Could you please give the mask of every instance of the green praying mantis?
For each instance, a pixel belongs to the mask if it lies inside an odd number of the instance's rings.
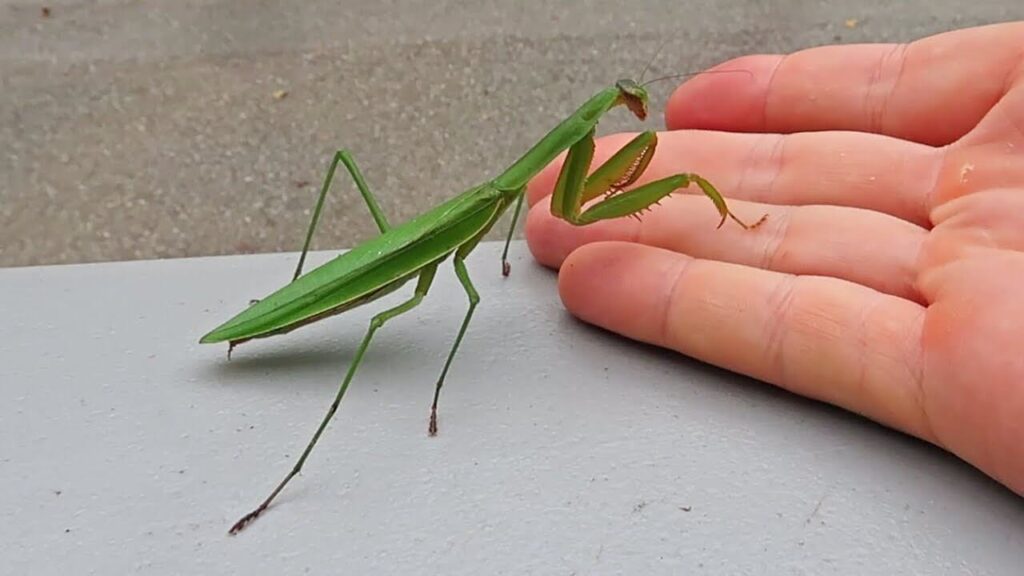
[[[731,212],[721,194],[704,178],[694,173],[680,173],[627,190],[643,175],[655,152],[658,137],[653,130],[640,133],[590,174],[595,146],[595,129],[602,115],[622,104],[640,120],[647,119],[649,97],[644,85],[625,78],[596,93],[496,178],[478,185],[399,226],[391,226],[349,152],[342,150],[335,153],[321,188],[292,281],[203,336],[200,343],[229,342],[229,350],[248,340],[278,335],[371,302],[393,292],[415,278],[414,294],[407,300],[374,316],[323,420],[291,470],[263,502],[229,528],[234,535],[261,515],[300,470],[337,410],[376,331],[388,321],[417,307],[427,294],[439,265],[452,255],[455,273],[469,299],[469,306],[435,385],[428,426],[429,435],[436,435],[438,399],[450,367],[480,299],[467,270],[464,260],[514,202],[515,206],[502,257],[502,274],[509,276],[508,249],[519,216],[528,182],[563,152],[568,151],[551,197],[551,214],[579,227],[607,219],[636,216],[672,193],[693,183],[713,202],[721,217],[719,228],[730,218],[747,230],[760,224],[766,216],[749,226]],[[328,191],[339,163],[344,165],[354,181],[381,233],[304,275],[302,269]],[[604,195],[603,199],[584,209],[585,204]]]

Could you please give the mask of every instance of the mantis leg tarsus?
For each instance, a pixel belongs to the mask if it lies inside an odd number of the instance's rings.
[[[342,162],[353,179],[369,209],[381,233],[386,233],[391,227],[379,204],[367,185],[350,152],[345,149],[336,151],[329,168],[316,203],[299,260],[293,276],[292,282],[300,276],[313,234],[318,223],[325,199],[335,173],[338,164]]]
[[[372,318],[368,329],[360,345],[328,411],[301,455],[292,469],[265,500],[255,509],[238,520],[229,530],[229,534],[237,534],[266,510],[275,498],[294,477],[299,474],[306,460],[336,412],[358,368],[375,332],[389,320],[416,307],[426,295],[435,275],[437,263],[433,263],[422,269],[414,295],[408,300],[392,308],[379,313]]]
[[[429,436],[435,436],[438,430],[437,425],[437,409],[439,397],[444,381],[457,350],[463,338],[474,311],[480,300],[479,295],[472,283],[463,260],[464,256],[458,251],[454,258],[454,266],[457,277],[464,288],[469,299],[469,307],[465,315],[453,346],[447,358],[440,376],[436,384],[430,415],[428,430]]]
[[[728,208],[725,200],[722,196],[712,184],[702,177],[696,174],[684,174],[687,180],[687,185],[690,182],[695,182],[706,196],[712,201],[720,213],[721,219],[717,228],[721,228],[728,217],[746,230],[751,230],[761,225],[768,217],[767,213],[763,215],[753,224],[749,225],[739,218]]]
[[[734,215],[731,211],[728,216],[742,227],[747,230],[751,230],[757,228],[763,224],[768,218],[768,214],[766,213],[761,216],[757,221],[752,224],[747,224]],[[723,221],[724,224],[724,218]]]

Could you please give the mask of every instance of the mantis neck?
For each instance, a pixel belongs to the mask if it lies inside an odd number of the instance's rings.
[[[515,190],[523,187],[546,166],[556,159],[558,155],[583,138],[595,128],[601,116],[614,106],[620,103],[618,88],[610,87],[597,93],[557,126],[492,182],[496,187],[503,190]]]

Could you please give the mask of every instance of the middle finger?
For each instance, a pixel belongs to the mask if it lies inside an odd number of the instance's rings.
[[[767,212],[768,219],[755,230],[744,230],[729,220],[717,231],[718,213],[711,202],[702,195],[671,196],[655,210],[642,216],[641,222],[631,218],[603,221],[583,227],[576,227],[551,215],[546,202],[531,209],[526,225],[528,243],[536,259],[544,265],[556,267],[578,247],[595,241],[616,240],[628,241],[666,249],[701,259],[716,260],[798,275],[829,276],[854,282],[890,294],[921,303],[921,297],[915,286],[917,263],[927,231],[919,226],[882,213],[861,209],[821,205],[805,206],[777,206],[730,200],[730,209],[740,217],[751,222]]]

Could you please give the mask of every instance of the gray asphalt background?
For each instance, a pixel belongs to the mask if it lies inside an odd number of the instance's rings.
[[[373,0],[281,2],[249,0],[53,1],[0,0],[0,266],[7,266],[298,250],[316,193],[333,151],[350,147],[393,222],[403,220],[497,172],[596,89],[638,70],[663,41],[668,41],[653,69],[654,74],[696,70],[745,53],[785,52],[821,44],[907,41],[940,31],[1024,18],[1021,0],[708,1],[543,1]],[[339,180],[314,246],[322,249],[348,247],[374,233],[374,226],[352,185]],[[638,127],[625,114],[613,114],[601,125],[604,132]],[[658,109],[673,86],[665,82],[653,94]]]

